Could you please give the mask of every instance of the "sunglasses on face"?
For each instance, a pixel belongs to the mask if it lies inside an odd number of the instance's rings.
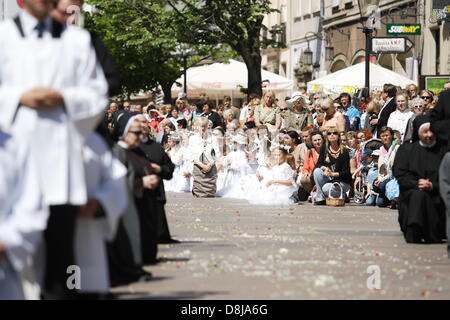
[[[422,108],[424,107],[421,105],[415,105],[417,106],[413,106],[413,108],[417,109]]]
[[[142,135],[142,131],[128,131],[131,133],[136,134],[134,135],[138,136]]]
[[[336,132],[328,132],[327,134],[328,136],[333,135],[337,135],[340,133]]]
[[[421,96],[421,99],[431,99],[431,97],[429,96]]]
[[[280,108],[280,111],[283,112],[289,110],[287,108],[283,109],[284,108]]]

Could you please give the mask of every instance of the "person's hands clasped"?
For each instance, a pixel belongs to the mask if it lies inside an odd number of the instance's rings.
[[[330,177],[331,170],[327,167],[323,166],[322,165],[321,169],[323,172],[324,176]]]
[[[418,184],[418,186],[419,190],[430,191],[433,189],[433,184],[428,180],[430,179],[419,179]]]
[[[49,109],[61,106],[64,102],[63,96],[58,92],[54,90],[46,88],[36,88],[25,92],[20,99],[20,104],[34,109]]]
[[[206,174],[210,172],[212,169],[212,165],[210,164],[206,164],[208,165],[203,165],[202,168],[202,173]]]
[[[144,188],[148,189],[153,190],[157,188],[159,183],[159,179],[157,175],[153,174],[142,177],[144,178],[143,179],[143,184]]]
[[[80,207],[78,212],[78,216],[81,218],[91,218],[95,217],[95,215],[100,208],[100,202],[96,199],[92,198],[91,200],[90,198],[86,204],[86,205]]]
[[[152,168],[156,171],[157,174],[161,173],[162,169],[160,165],[159,167],[159,165],[155,163],[152,163],[150,164]]]

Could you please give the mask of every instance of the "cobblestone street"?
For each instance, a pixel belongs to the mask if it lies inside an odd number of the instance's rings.
[[[122,299],[314,299],[450,299],[450,262],[446,254],[446,245],[416,245],[406,244],[397,224],[397,211],[348,205],[344,208],[315,207],[310,204],[296,205],[289,207],[273,207],[253,206],[242,200],[231,201],[227,199],[195,199],[189,194],[170,193],[166,210],[172,235],[183,243],[174,245],[160,245],[159,256],[163,261],[157,265],[145,268],[154,274],[154,281],[116,288],[112,291],[123,293]],[[368,266],[379,266],[381,277],[381,290],[369,290],[366,283],[369,277]]]

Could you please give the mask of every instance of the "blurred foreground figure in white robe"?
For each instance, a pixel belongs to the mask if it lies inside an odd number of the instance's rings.
[[[80,208],[77,221],[75,247],[76,262],[81,272],[81,283],[80,294],[98,294],[94,298],[100,298],[109,291],[109,274],[106,247],[106,242],[114,238],[120,216],[124,211],[128,203],[126,179],[127,170],[122,163],[113,156],[105,142],[99,134],[93,133],[88,139],[84,148],[85,167],[88,198],[88,204]]]
[[[0,131],[0,299],[25,299],[25,294],[22,288],[24,281],[34,282],[35,274],[31,263],[34,259],[34,254],[41,240],[42,233],[46,226],[48,215],[48,210],[43,204],[41,194],[38,187],[37,173],[34,167],[34,163],[29,155],[29,149],[26,144]],[[31,276],[32,279],[26,279],[24,275]]]
[[[29,143],[30,152],[36,164],[40,188],[43,194],[45,204],[49,206],[50,213],[44,236],[46,247],[46,266],[43,292],[45,299],[68,299],[76,296],[76,291],[67,288],[68,269],[75,264],[74,244],[76,220],[78,208],[87,203],[87,194],[83,158],[83,148],[86,138],[92,133],[99,121],[107,101],[108,86],[91,41],[91,36],[87,31],[73,25],[63,25],[48,16],[53,7],[53,0],[24,0],[24,8],[16,19],[6,20],[0,24],[0,98],[0,126],[7,132]]]

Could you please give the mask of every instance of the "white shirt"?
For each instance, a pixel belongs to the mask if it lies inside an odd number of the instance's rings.
[[[197,161],[201,162],[201,157],[204,153],[206,163],[210,164],[216,161],[217,158],[220,153],[214,149],[215,148],[212,137],[208,134],[206,138],[202,138],[200,134],[198,133],[189,139],[189,148],[191,151],[191,157],[192,161]]]
[[[391,114],[388,120],[387,126],[393,129],[393,130],[397,130],[402,134],[402,140],[405,134],[408,122],[408,120],[412,117],[414,113],[410,110],[406,110],[403,112],[397,110],[392,113]]]
[[[242,121],[246,120],[249,114],[249,111],[248,106],[246,106],[241,109],[240,116],[239,120]]]
[[[67,26],[63,31],[60,38],[52,38],[50,28],[46,28],[42,39],[37,39],[37,20],[23,10],[20,15],[24,32],[26,37],[22,38],[15,23],[10,19],[0,23],[0,97],[1,103],[0,108],[0,128],[30,142],[31,151],[35,156],[39,174],[39,183],[44,195],[45,202],[50,205],[59,205],[63,204],[82,205],[87,201],[82,152],[84,142],[100,120],[103,110],[107,103],[107,83],[102,69],[97,60],[89,33],[76,26]],[[50,88],[60,92],[64,99],[65,105],[49,110],[36,110],[19,105],[20,98],[24,92],[37,87]]]

